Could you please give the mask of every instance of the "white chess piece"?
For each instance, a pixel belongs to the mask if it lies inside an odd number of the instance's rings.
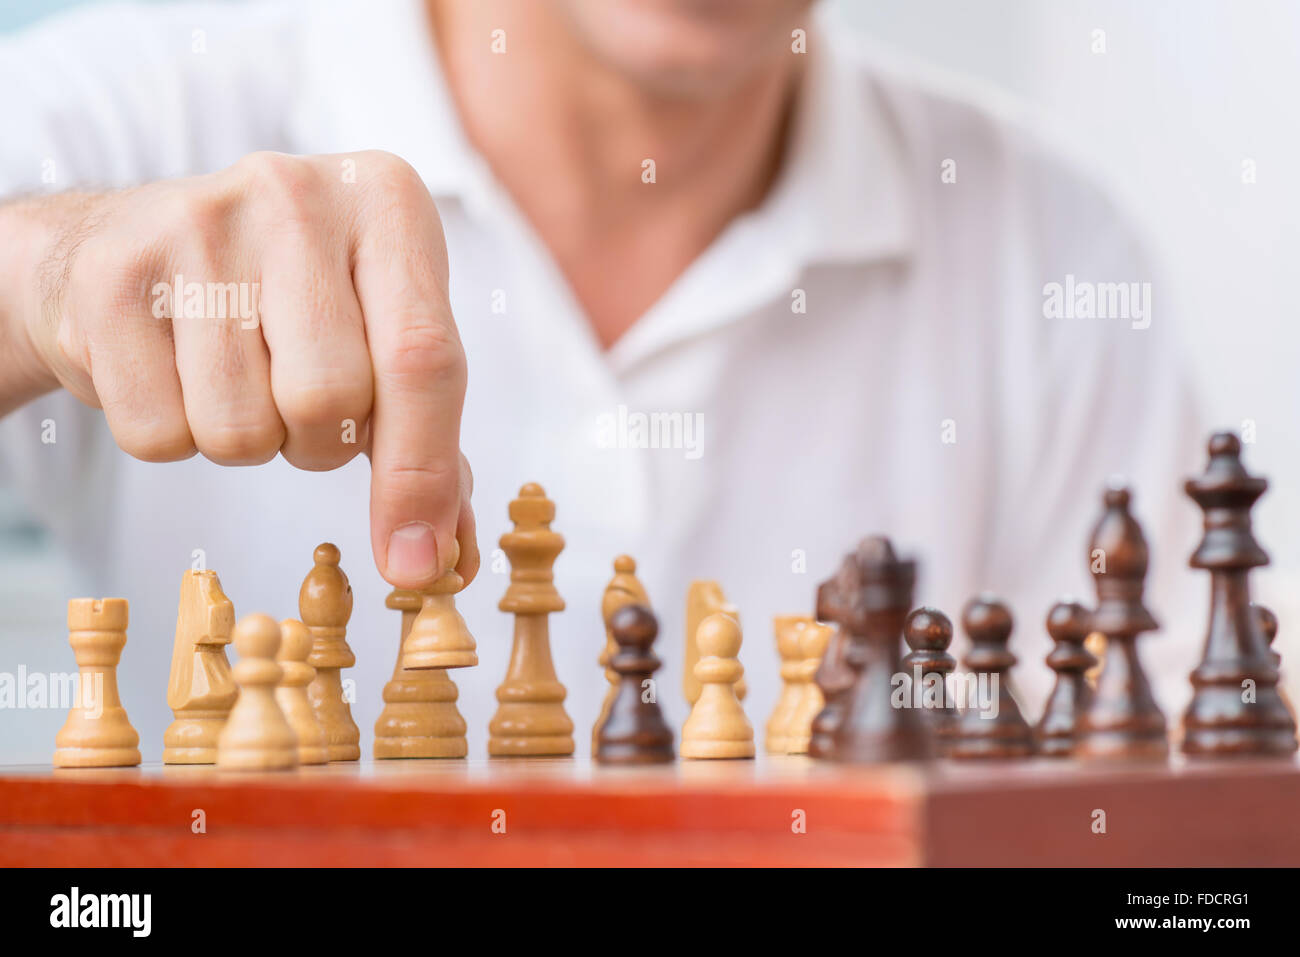
[[[276,700],[275,691],[283,670],[274,660],[281,641],[280,626],[266,614],[253,614],[241,619],[234,629],[234,644],[240,659],[232,670],[241,691],[218,739],[217,767],[230,770],[273,770],[294,768],[298,765],[297,738]]]
[[[283,672],[275,691],[275,698],[296,737],[298,762],[303,765],[328,763],[328,740],[311,706],[307,691],[316,671],[307,661],[312,645],[311,634],[303,623],[295,619],[285,619],[280,623],[281,643],[276,659]]]
[[[694,759],[751,758],[755,753],[753,730],[740,704],[734,688],[745,670],[737,659],[742,641],[740,626],[736,619],[724,613],[714,613],[701,622],[696,638],[700,657],[693,671],[701,686],[700,694],[682,730],[681,757]]]

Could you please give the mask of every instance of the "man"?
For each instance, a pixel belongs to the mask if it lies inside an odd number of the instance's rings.
[[[603,696],[599,600],[614,554],[632,552],[662,621],[666,687],[680,679],[682,597],[691,577],[718,578],[742,612],[752,720],[764,718],[779,686],[771,614],[810,610],[814,585],[862,533],[883,530],[923,561],[918,598],[956,614],[975,588],[995,589],[1017,608],[1024,685],[1044,687],[1042,616],[1059,591],[1088,588],[1086,539],[1107,475],[1129,477],[1162,573],[1181,566],[1195,517],[1175,500],[1178,479],[1199,457],[1167,321],[1150,309],[1150,273],[1108,202],[1011,120],[919,81],[816,23],[808,0],[714,3],[685,0],[502,0],[486,3],[390,1],[91,9],[5,43],[0,81],[11,90],[0,169],[0,329],[8,359],[0,376],[0,408],[10,411],[3,453],[11,479],[86,567],[95,591],[131,599],[134,643],[122,667],[124,696],[148,743],[165,727],[166,638],[179,574],[197,559],[218,571],[239,612],[294,613],[296,589],[318,540],[337,541],[355,588],[356,720],[367,729],[396,648],[396,617],[382,609],[387,584],[417,588],[437,576],[459,538],[461,572],[472,579],[479,562],[470,492],[491,553],[517,487],[536,479],[555,501],[568,546],[555,571],[569,608],[553,627],[555,654],[582,742]],[[499,554],[459,600],[479,640],[481,668],[456,675],[477,754],[508,650],[508,621],[493,608],[507,581]],[[1049,288],[1094,284],[1111,307],[1090,318],[1053,307]],[[1159,685],[1182,691],[1196,640],[1184,635]]]

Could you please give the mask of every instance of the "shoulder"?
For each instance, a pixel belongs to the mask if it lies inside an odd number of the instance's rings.
[[[268,0],[256,3],[186,2],[165,4],[117,2],[85,6],[44,19],[23,30],[0,39],[6,58],[52,58],[67,66],[132,74],[143,81],[155,70],[189,64],[215,64],[218,69],[246,58],[240,51],[255,54],[260,48],[275,47],[290,53],[308,22],[307,10],[300,0]]]
[[[957,75],[883,48],[858,35],[841,34],[832,41],[842,80],[854,83],[884,115],[895,137],[895,148],[921,216],[939,224],[960,216],[983,218],[982,239],[1032,240],[1043,254],[1073,255],[1107,246],[1113,254],[1144,256],[1143,230],[1117,199],[1121,192],[1116,182],[1078,146],[1077,135],[1060,120],[983,80]]]
[[[898,179],[907,194],[914,233],[913,260],[923,321],[954,335],[967,335],[968,352],[997,372],[1005,416],[1039,417],[1026,431],[1046,435],[1068,423],[1072,411],[1085,410],[1076,427],[1136,443],[1139,422],[1186,420],[1181,406],[1193,406],[1187,357],[1175,301],[1142,223],[1128,210],[1121,187],[1077,145],[1079,132],[980,81],[959,78],[880,49],[858,37],[840,37],[836,51],[841,81],[855,86],[866,109],[878,111],[891,134]],[[1152,407],[1151,393],[1159,393],[1167,408],[1145,420],[1137,411]],[[1135,456],[1115,455],[1116,463]],[[1110,429],[1097,428],[1110,417]]]
[[[122,185],[145,179],[202,171],[224,164],[251,140],[273,148],[284,103],[294,92],[294,76],[309,21],[306,7],[294,0],[270,0],[264,3],[98,4],[52,17],[0,40],[0,85],[23,92],[6,105],[6,122],[27,159],[0,151],[0,192],[53,185]],[[56,166],[57,178],[44,178],[33,154]]]

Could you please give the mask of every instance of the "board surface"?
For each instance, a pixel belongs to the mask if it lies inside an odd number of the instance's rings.
[[[939,767],[925,772],[901,766],[845,767],[796,756],[750,761],[686,762],[647,768],[608,768],[580,759],[420,760],[337,763],[282,773],[240,774],[207,767],[150,765],[131,769],[0,768],[0,866],[562,865],[595,866],[766,865],[1300,866],[1300,832],[1288,824],[1300,802],[1300,766],[1293,760],[1238,761],[1199,765],[1180,761],[1149,768],[1101,767],[1045,759]]]

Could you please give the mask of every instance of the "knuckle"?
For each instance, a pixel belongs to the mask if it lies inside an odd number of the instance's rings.
[[[320,442],[309,445],[299,441],[291,435],[281,451],[283,456],[293,467],[306,471],[327,471],[340,467],[353,459],[360,451],[359,445],[349,445],[338,441]]]
[[[233,198],[223,191],[186,183],[173,189],[165,203],[167,220],[174,224],[181,224],[187,234],[195,231],[204,232],[210,229],[222,229],[232,214]]]
[[[231,200],[208,189],[186,188],[177,190],[168,202],[167,222],[171,225],[165,236],[148,247],[128,250],[125,255],[118,252],[116,262],[132,262],[139,273],[130,277],[133,285],[138,282],[142,285],[146,277],[151,277],[150,290],[157,283],[170,284],[178,274],[200,281],[219,280],[221,276],[229,242],[232,213]]]
[[[436,378],[459,383],[463,392],[467,376],[466,358],[454,326],[448,323],[423,321],[405,323],[395,336],[391,349],[380,363],[381,373],[390,384],[401,386],[413,381],[420,381]]]
[[[182,424],[161,425],[155,422],[133,422],[115,424],[113,428],[114,439],[121,450],[141,461],[152,463],[172,462],[187,459],[195,454],[196,448],[190,430]]]
[[[368,416],[372,393],[369,375],[350,377],[341,381],[320,378],[295,383],[285,388],[275,398],[282,418],[291,429],[341,429],[344,419],[351,419],[359,426]]]
[[[317,169],[309,160],[287,154],[269,151],[261,151],[246,155],[237,165],[249,189],[266,202],[277,221],[302,222],[310,220],[316,208],[316,200],[320,179]]]
[[[428,197],[427,190],[421,177],[412,165],[397,155],[385,151],[376,150],[363,153],[362,159],[370,171],[369,180],[380,193],[409,199],[413,195]]]
[[[231,420],[208,426],[195,436],[197,446],[204,456],[218,464],[227,465],[251,465],[262,464],[274,458],[284,441],[284,428],[280,423],[264,418],[248,421]]]
[[[263,150],[247,154],[236,163],[236,168],[252,183],[272,188],[297,189],[312,179],[312,165],[308,160],[285,153]]]
[[[434,460],[422,462],[411,460],[399,460],[388,464],[385,481],[389,490],[399,494],[409,492],[422,493],[431,488],[441,489],[454,488],[458,477],[458,466],[453,462]]]
[[[440,216],[424,182],[417,170],[405,161],[391,154],[377,153],[370,163],[365,185],[365,213],[376,220],[375,226],[385,231],[418,234],[422,241],[439,250],[445,245]]]

